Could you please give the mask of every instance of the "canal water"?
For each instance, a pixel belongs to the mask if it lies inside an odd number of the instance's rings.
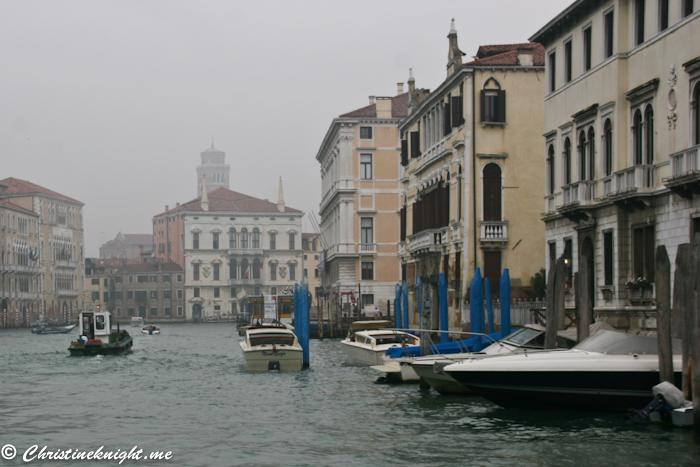
[[[234,325],[164,325],[161,336],[135,334],[133,351],[125,355],[109,357],[68,357],[67,344],[78,334],[37,336],[26,330],[0,330],[0,446],[13,445],[18,455],[12,460],[0,459],[0,465],[26,465],[21,458],[32,445],[51,450],[106,451],[118,452],[143,449],[142,459],[125,459],[121,465],[234,466],[370,466],[391,465],[434,466],[700,466],[700,439],[689,430],[652,425],[627,425],[620,414],[505,410],[477,397],[449,397],[419,390],[418,385],[376,385],[377,374],[372,369],[346,366],[339,339],[311,340],[311,369],[303,372],[246,372]],[[88,461],[35,460],[28,465],[120,465],[116,460]],[[171,451],[171,460],[143,460],[143,454]]]

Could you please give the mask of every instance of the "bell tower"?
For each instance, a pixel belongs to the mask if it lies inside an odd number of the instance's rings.
[[[225,163],[225,153],[215,148],[212,140],[212,147],[200,153],[201,159],[201,165],[197,165],[197,196],[202,196],[202,181],[206,178],[206,185],[207,193],[221,187],[229,189],[229,180],[230,166]]]

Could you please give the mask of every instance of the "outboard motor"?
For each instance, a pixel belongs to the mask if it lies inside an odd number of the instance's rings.
[[[280,371],[280,365],[279,361],[269,361],[268,366],[268,371],[270,371],[275,370]]]

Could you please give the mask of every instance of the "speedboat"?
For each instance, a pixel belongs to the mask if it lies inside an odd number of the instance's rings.
[[[375,321],[357,321],[352,324],[347,337],[341,343],[346,353],[349,364],[363,366],[381,365],[381,357],[389,348],[420,345],[420,338],[407,332],[389,329],[390,322],[385,320],[377,320]]]
[[[117,321],[115,330],[113,328],[114,319],[109,311],[84,311],[80,313],[78,322],[81,335],[79,341],[72,341],[68,349],[71,356],[113,355],[122,353],[130,349],[133,344],[132,338],[126,330],[121,330]]]
[[[447,355],[430,355],[413,359],[410,364],[415,373],[441,394],[472,394],[471,390],[458,382],[442,370],[448,365],[470,359],[509,355],[514,353],[539,352],[544,350],[545,327],[535,324],[527,324],[504,338],[490,345],[479,352],[456,353]],[[568,349],[576,345],[576,327],[561,331],[558,331],[556,344],[559,349],[563,348]],[[590,326],[589,332],[593,333],[600,329],[614,329],[601,321]]]
[[[137,316],[131,318],[131,325],[134,327],[142,327],[144,323],[143,317]]]
[[[155,334],[159,334],[162,332],[161,331],[160,327],[159,327],[154,324],[149,324],[151,325],[147,325],[142,328],[142,333],[151,335]]]
[[[277,322],[247,327],[245,334],[245,339],[241,340],[239,344],[244,354],[247,371],[266,371],[270,370],[289,371],[298,371],[302,370],[303,354],[303,349],[293,331],[293,326]]]
[[[31,332],[35,334],[41,335],[52,334],[63,334],[70,333],[78,324],[73,324],[71,325],[54,327],[56,326],[42,326],[31,328]]]
[[[600,330],[569,350],[549,351],[502,356],[497,358],[475,358],[445,366],[443,371],[477,394],[503,407],[512,407],[536,409],[564,409],[606,411],[625,411],[632,407],[644,407],[653,396],[652,387],[659,383],[658,338],[607,330]],[[673,340],[673,360],[675,368],[681,368],[681,340]],[[681,371],[675,371],[675,385],[681,387]]]

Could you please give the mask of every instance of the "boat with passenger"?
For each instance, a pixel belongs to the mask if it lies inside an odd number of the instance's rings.
[[[116,324],[116,329],[113,329],[114,319],[109,311],[84,311],[80,313],[78,323],[81,335],[79,341],[72,341],[68,349],[71,356],[113,355],[122,353],[132,348],[133,342],[131,337],[126,330],[121,330],[117,321]]]
[[[389,349],[420,345],[420,338],[408,332],[390,329],[391,321],[383,320],[371,320],[369,321],[356,321],[352,323],[347,336],[341,343],[347,357],[347,363],[359,366],[365,366],[380,365],[382,362],[381,358]]]
[[[303,350],[294,332],[294,327],[276,320],[267,320],[246,328],[245,333],[245,339],[238,342],[244,354],[247,371],[266,371],[270,370],[289,371],[301,371],[303,361]]]
[[[160,327],[155,325],[156,324],[149,324],[151,325],[147,325],[142,328],[142,333],[144,334],[153,335],[157,335],[161,333],[161,329]]]

